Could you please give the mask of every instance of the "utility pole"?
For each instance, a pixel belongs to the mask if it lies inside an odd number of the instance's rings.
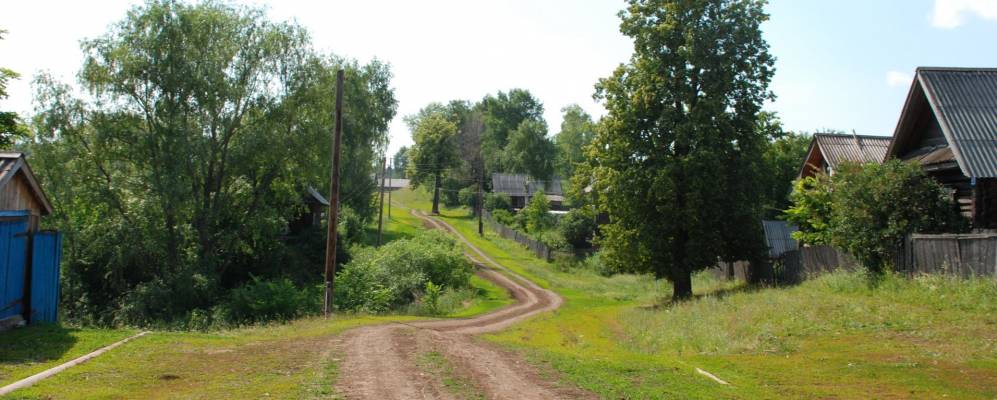
[[[479,236],[483,237],[483,199],[483,190],[484,172],[484,168],[481,168],[481,174],[478,180],[478,230]]]
[[[380,246],[382,242],[383,216],[384,212],[384,198],[387,160],[386,155],[382,158],[381,182],[380,191],[379,210],[378,231],[377,246]]]
[[[342,102],[344,82],[344,70],[340,69],[337,73],[337,80],[335,106],[334,137],[332,148],[332,157],[330,191],[330,204],[328,212],[327,236],[325,266],[325,287],[323,312],[326,319],[330,314],[333,301],[333,295],[335,272],[337,240],[337,228],[339,201],[339,176],[342,118]]]
[[[387,216],[387,218],[390,222],[391,218],[391,194],[393,190],[389,188],[388,193]],[[395,172],[395,167],[393,161],[393,159],[391,159],[391,165],[390,169],[392,177],[389,179],[392,179],[392,184],[394,184],[393,180],[396,178],[394,178]]]

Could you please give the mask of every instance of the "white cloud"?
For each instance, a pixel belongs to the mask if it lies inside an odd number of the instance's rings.
[[[965,14],[975,15],[980,18],[987,20],[997,20],[997,0],[935,0],[934,9],[932,13],[932,25],[939,28],[951,29],[959,26],[963,24]]]
[[[913,77],[908,73],[903,72],[899,71],[888,71],[886,75],[886,80],[887,84],[891,87],[902,87],[908,85],[912,82]]]

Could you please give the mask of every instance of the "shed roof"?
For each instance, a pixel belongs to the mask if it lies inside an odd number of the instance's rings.
[[[386,178],[386,187],[389,189],[400,189],[409,187],[410,179],[392,178]]]
[[[798,242],[791,237],[792,232],[799,230],[795,225],[792,225],[785,221],[773,220],[764,220],[762,221],[766,242],[769,248],[769,256],[775,258],[780,257],[786,252],[798,249]]]
[[[821,133],[816,133],[813,138],[804,163],[810,160],[810,154],[815,151],[820,151],[824,159],[834,170],[843,162],[855,162],[859,163],[872,162],[881,162],[884,158],[890,142],[890,137],[866,135]],[[801,175],[806,166],[805,163],[801,168]]]
[[[916,132],[915,125],[917,114],[928,108],[934,113],[954,159],[963,173],[968,177],[997,178],[997,68],[953,68],[921,67],[918,68],[894,134],[895,139],[888,152],[888,157],[898,157],[905,146],[908,146]],[[930,108],[922,106],[926,102]]]
[[[35,198],[42,207],[41,215],[47,215],[53,212],[52,206],[44,192],[37,182],[36,178],[28,164],[23,153],[17,152],[10,152],[0,151],[0,190],[11,182],[18,172],[22,173]]]
[[[562,183],[560,178],[554,177],[549,181],[545,181],[529,178],[529,194],[526,187],[528,175],[522,174],[492,173],[492,191],[498,193],[504,193],[514,197],[524,197],[543,190],[545,194],[550,195],[563,196]]]
[[[324,206],[329,206],[330,204],[325,197],[320,194],[314,187],[308,185],[307,190],[307,194],[305,197],[305,203],[316,203],[320,204]]]

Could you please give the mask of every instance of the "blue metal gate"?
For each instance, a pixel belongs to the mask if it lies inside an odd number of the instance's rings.
[[[26,248],[28,236],[28,223],[26,218],[5,218],[0,221],[0,320],[23,313],[26,272]]]
[[[32,258],[30,302],[31,314],[29,319],[31,323],[46,322],[53,323],[57,321],[57,313],[60,290],[60,272],[59,267],[61,256],[61,233],[52,231],[42,231],[33,235],[32,244]]]

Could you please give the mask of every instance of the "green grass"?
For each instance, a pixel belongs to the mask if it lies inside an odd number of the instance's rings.
[[[364,325],[413,320],[420,317],[401,315],[374,316],[343,314],[328,320],[321,318],[306,318],[288,323],[204,333],[192,332],[155,332],[133,341],[84,364],[67,370],[32,387],[15,392],[9,398],[45,399],[134,398],[323,398],[334,396],[333,389],[340,355],[332,353],[338,334],[347,329]],[[137,332],[129,329],[81,329],[53,326],[31,327],[0,333],[0,384],[13,382],[107,345]],[[449,317],[468,317],[492,311],[512,302],[508,292],[486,280],[474,276],[471,288],[464,290]],[[393,207],[391,219],[385,219],[384,242],[411,237],[424,229],[422,221],[405,210]],[[368,233],[368,238],[376,241],[376,225]]]
[[[38,325],[0,333],[0,386],[14,382],[86,354],[136,333],[135,331],[126,329],[119,330],[70,328],[56,325]]]
[[[419,355],[417,359],[418,367],[427,374],[440,377],[442,383],[449,393],[460,399],[485,399],[484,395],[476,388],[470,378],[462,375],[457,371],[452,363],[441,354],[435,351],[431,351]]]
[[[671,285],[642,276],[622,275],[606,278],[585,270],[558,272],[553,264],[536,259],[523,246],[490,233],[479,239],[475,221],[462,209],[444,210],[440,216],[498,262],[560,293],[567,301],[557,312],[537,317],[485,338],[524,355],[532,362],[549,366],[572,382],[607,398],[997,398],[997,281],[924,277],[912,280],[889,276],[874,288],[862,274],[834,273],[787,288],[754,288],[718,281],[705,273],[694,277],[695,300],[670,305]],[[427,195],[412,191],[398,197],[422,209],[429,209]],[[724,387],[694,372],[699,367],[731,383]]]
[[[336,369],[337,354],[332,353],[337,334],[347,329],[363,325],[414,319],[409,317],[387,316],[338,315],[328,320],[321,318],[302,319],[289,324],[248,328],[212,333],[172,332],[156,332],[135,340],[84,364],[67,370],[32,387],[12,393],[12,398],[88,399],[93,398],[262,398],[312,398],[330,395]]]

